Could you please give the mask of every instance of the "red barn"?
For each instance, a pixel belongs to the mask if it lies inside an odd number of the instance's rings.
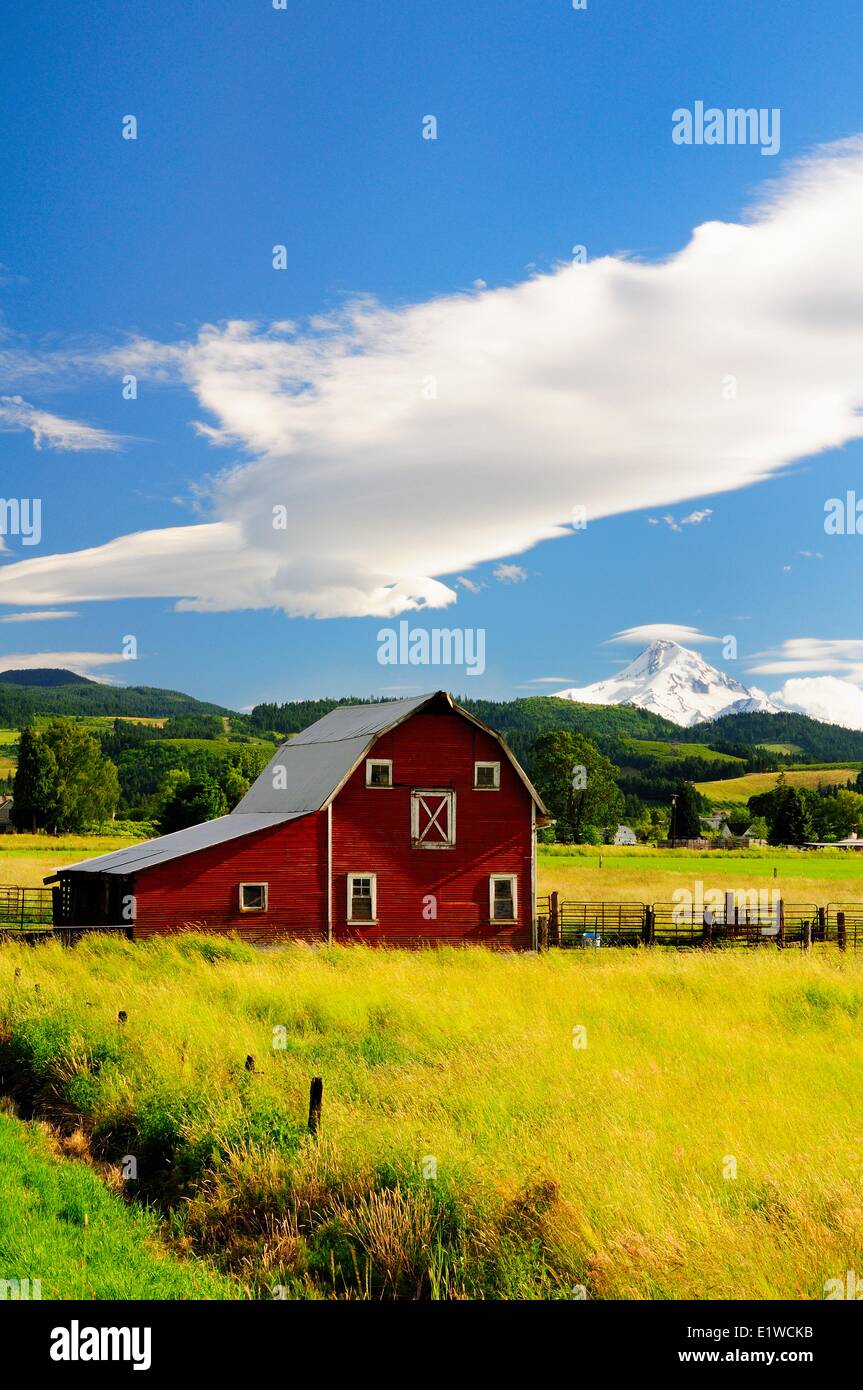
[[[547,824],[547,812],[519,764],[498,736],[442,692],[380,704],[339,707],[283,745],[235,809],[227,816],[65,868],[55,874],[55,926],[132,925],[136,938],[187,928],[233,932],[261,943],[281,936],[400,945],[456,940],[522,948],[534,945],[536,824]]]

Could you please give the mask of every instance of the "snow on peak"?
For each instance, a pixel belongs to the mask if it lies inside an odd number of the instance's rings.
[[[670,640],[658,640],[652,643],[616,676],[582,688],[573,688],[554,693],[556,697],[584,703],[636,705],[682,726],[688,726],[727,714],[756,711],[779,712],[779,707],[759,692],[749,690],[734,678],[711,666],[697,653]]]

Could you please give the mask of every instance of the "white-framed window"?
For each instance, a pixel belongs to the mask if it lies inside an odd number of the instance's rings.
[[[377,918],[377,899],[376,874],[372,872],[355,872],[347,874],[347,918],[349,923],[374,923]]]
[[[486,790],[499,789],[500,785],[500,761],[475,761],[474,766],[474,788]]]
[[[268,883],[239,883],[239,903],[241,912],[266,912],[268,904]]]
[[[517,891],[517,875],[491,875],[489,881],[489,911],[491,921],[516,921],[518,912]]]
[[[456,835],[456,803],[455,792],[451,790],[415,790],[411,791],[411,839],[414,847],[431,848],[446,848],[454,846]]]
[[[367,758],[366,763],[366,787],[389,788],[393,787],[392,770],[392,760],[373,758]]]

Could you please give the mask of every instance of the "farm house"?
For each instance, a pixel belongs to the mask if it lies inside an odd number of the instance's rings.
[[[520,765],[497,734],[456,704],[445,691],[380,704],[339,707],[283,745],[232,812],[220,818],[64,868],[53,876],[55,926],[128,926],[136,938],[186,929],[234,932],[258,943],[285,936],[319,940],[404,944],[450,941],[525,948],[534,944],[536,826],[548,822],[548,814]]]

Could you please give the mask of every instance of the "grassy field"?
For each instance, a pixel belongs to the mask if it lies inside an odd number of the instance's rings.
[[[0,728],[0,776],[5,778],[14,773],[17,761],[17,745],[20,735],[18,729]]]
[[[814,851],[749,850],[745,851],[667,851],[644,847],[546,846],[538,852],[538,892],[542,895],[557,889],[564,897],[585,901],[669,902],[676,887],[690,887],[698,880],[711,888],[778,888],[788,901],[822,903],[832,902],[863,902],[863,855],[828,850]],[[58,837],[17,835],[0,837],[0,885],[42,886],[44,877],[63,865],[121,848],[130,842],[127,836],[70,836]]]
[[[786,901],[824,905],[829,902],[863,903],[863,854],[831,850],[807,851],[782,850],[696,851],[668,851],[644,847],[546,847],[538,852],[537,890],[541,896],[556,889],[563,897],[581,901],[671,902],[676,888],[692,889],[698,880],[707,888],[730,889],[778,889]]]
[[[738,756],[718,751],[703,743],[689,743],[660,740],[648,740],[623,736],[620,743],[640,754],[648,754],[660,762],[678,761],[682,758],[698,758],[709,762],[742,764],[746,761]]]
[[[749,773],[737,778],[696,783],[697,790],[717,805],[744,805],[751,796],[770,791],[775,787],[778,774],[774,772],[761,773]],[[816,788],[820,785],[836,785],[845,786],[848,781],[854,782],[860,770],[856,767],[824,765],[817,767],[785,770],[787,785],[803,787]]]
[[[90,1166],[58,1156],[50,1134],[0,1112],[0,1279],[40,1280],[42,1299],[158,1299],[163,1300],[222,1299],[243,1296],[239,1285],[218,1275],[202,1261],[180,1260],[165,1247],[156,1218],[142,1208],[130,1207],[109,1189]]]
[[[0,885],[43,886],[44,877],[52,873],[59,867],[121,848],[132,842],[128,835],[69,835],[57,836],[16,834],[0,836]]]
[[[481,951],[395,952],[284,946],[262,954],[241,943],[190,937],[139,945],[102,938],[65,952],[58,946],[0,948],[0,1071],[21,1099],[69,1130],[80,1125],[101,1164],[137,1155],[140,1191],[164,1212],[163,1233],[186,1254],[213,1258],[244,1294],[266,1297],[277,1282],[293,1297],[569,1299],[582,1287],[590,1299],[823,1298],[824,1281],[863,1267],[863,1088],[863,961],[776,953],[613,952],[507,956]],[[39,1249],[39,1273],[62,1282],[69,1227],[60,1223]],[[317,1143],[304,1131],[310,1078],[324,1078],[323,1122]],[[16,1250],[16,1265],[37,1272],[26,1245]]]

